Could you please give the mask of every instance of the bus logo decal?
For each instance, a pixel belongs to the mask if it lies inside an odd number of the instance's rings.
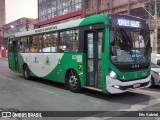
[[[79,64],[78,66],[78,70],[82,70],[82,64]]]
[[[45,65],[50,65],[50,61],[48,55],[46,58]]]
[[[36,56],[35,59],[33,62],[34,63],[38,63],[37,58]]]
[[[82,62],[82,56],[80,55],[72,55],[72,59],[77,60],[77,62]]]

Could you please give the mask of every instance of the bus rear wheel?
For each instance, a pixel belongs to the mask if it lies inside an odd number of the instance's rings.
[[[80,92],[82,90],[81,85],[80,79],[78,75],[75,70],[69,70],[71,71],[67,72],[67,82],[66,80],[67,84],[67,88],[68,87],[70,91],[75,92]]]
[[[25,65],[23,69],[23,74],[25,79],[28,80],[31,78],[29,71],[29,69],[27,65]]]

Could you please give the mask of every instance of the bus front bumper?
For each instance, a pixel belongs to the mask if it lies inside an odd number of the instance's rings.
[[[143,79],[130,81],[125,82],[119,81],[121,80],[111,78],[110,76],[106,76],[106,87],[108,88],[106,88],[108,93],[113,94],[121,93],[129,91],[136,88],[140,88],[149,87],[151,84],[150,79],[151,81],[151,75],[147,76],[149,77]]]

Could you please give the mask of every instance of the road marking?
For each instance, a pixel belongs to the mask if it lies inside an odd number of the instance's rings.
[[[50,91],[40,88],[34,87],[41,90],[42,90],[46,92],[54,94],[53,93],[55,92]]]
[[[30,86],[30,85],[23,83],[18,83],[26,86]]]
[[[4,76],[0,75],[0,77],[7,79],[11,81],[18,82],[14,80]]]
[[[141,91],[142,93],[146,93],[157,94],[158,94],[158,96],[160,91],[152,91],[148,89],[149,90],[144,89],[140,89],[138,88],[132,91],[138,93]]]
[[[156,99],[147,101],[132,105],[130,109],[125,109],[115,110],[118,111],[139,111],[144,108],[154,105],[158,104],[159,102],[160,104],[160,98],[158,99]],[[101,116],[103,117],[86,117],[78,119],[79,120],[106,120],[111,118],[113,117],[105,117]],[[99,116],[99,114],[95,115],[93,116]],[[102,113],[105,114],[105,113],[106,112]]]
[[[19,84],[26,85],[24,86],[29,86],[35,88],[46,92],[49,93],[53,94],[55,92],[50,91],[40,88],[30,85],[25,83],[19,82],[13,79],[0,75],[0,77],[4,78],[11,81],[16,82]]]
[[[122,109],[116,111],[138,111],[142,109],[150,106],[155,105],[159,103],[160,103],[160,97],[159,99],[155,99],[143,102],[136,104],[132,105],[130,109]]]

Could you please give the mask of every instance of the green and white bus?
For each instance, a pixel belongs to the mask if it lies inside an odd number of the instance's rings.
[[[123,15],[113,14],[101,14],[81,19],[59,24],[44,27],[28,31],[17,33],[13,36],[9,38],[9,49],[8,56],[9,68],[14,71],[23,74],[25,79],[29,79],[33,76],[36,77],[50,80],[62,83],[64,83],[68,89],[74,92],[78,92],[85,88],[96,90],[104,93],[108,93],[112,94],[125,92],[130,90],[130,89],[146,87],[150,86],[150,56],[151,52],[150,45],[150,33],[149,28],[145,20],[136,17]]]

